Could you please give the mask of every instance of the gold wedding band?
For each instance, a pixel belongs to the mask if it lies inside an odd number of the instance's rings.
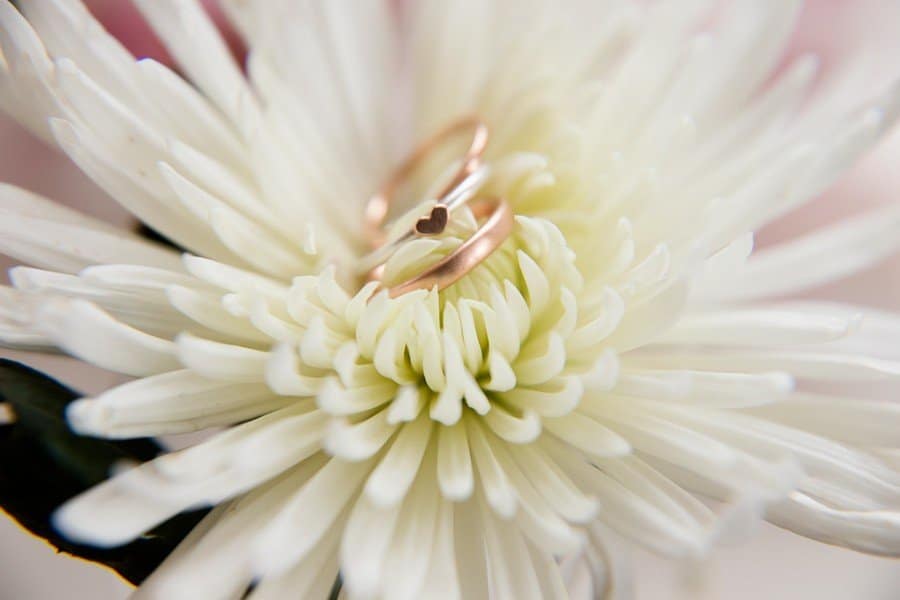
[[[364,229],[374,249],[384,245],[384,225],[395,194],[404,181],[408,179],[425,158],[450,138],[471,129],[473,133],[470,144],[462,158],[460,166],[450,181],[437,193],[437,202],[431,214],[419,220],[410,235],[435,235],[441,233],[446,225],[448,214],[447,197],[477,171],[482,164],[482,157],[488,141],[489,134],[487,126],[477,117],[469,116],[455,121],[438,132],[421,144],[392,174],[379,191],[368,199],[364,212]]]
[[[466,275],[493,253],[510,235],[514,227],[514,217],[508,202],[502,198],[483,198],[472,201],[490,171],[482,160],[489,136],[488,127],[478,117],[470,116],[455,121],[422,143],[392,174],[382,187],[367,201],[364,212],[364,228],[373,250],[359,261],[358,270],[359,274],[368,274],[369,279],[378,280],[382,278],[386,263],[400,245],[414,237],[437,235],[444,232],[453,210],[471,201],[471,210],[476,219],[483,222],[474,233],[452,252],[414,277],[388,288],[388,295],[393,298],[418,289],[445,289]],[[471,141],[450,181],[436,195],[436,200],[429,212],[418,219],[411,228],[395,239],[387,241],[384,227],[397,190],[415,171],[426,157],[451,137],[469,130],[473,131]]]
[[[508,202],[501,198],[480,199],[472,203],[471,210],[477,219],[487,218],[478,230],[451,253],[419,274],[403,282],[388,288],[388,294],[392,298],[420,289],[432,289],[436,287],[439,291],[448,287],[466,275],[493,253],[510,235],[514,227],[514,217]]]

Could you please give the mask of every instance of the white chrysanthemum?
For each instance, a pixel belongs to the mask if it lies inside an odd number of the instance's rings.
[[[184,509],[219,505],[137,593],[154,599],[235,597],[256,581],[250,599],[326,597],[339,570],[348,598],[557,598],[578,590],[588,598],[621,591],[614,533],[668,555],[697,557],[759,515],[811,537],[869,552],[900,553],[900,477],[896,465],[900,419],[896,405],[866,401],[850,384],[898,377],[900,364],[884,347],[900,330],[900,318],[878,313],[862,324],[854,307],[772,300],[866,266],[899,246],[900,209],[893,207],[752,255],[752,231],[819,193],[884,131],[897,115],[896,90],[849,111],[825,91],[809,99],[816,61],[802,57],[772,81],[800,3],[736,0],[707,33],[697,34],[711,2],[543,1],[415,2],[408,19],[396,24],[385,1],[230,0],[227,7],[251,49],[245,77],[194,0],[138,0],[192,85],[153,60],[136,61],[97,25],[77,0],[21,0],[22,16],[4,0],[0,2],[0,104],[63,150],[121,204],[192,254],[180,255],[9,186],[0,189],[0,249],[33,266],[15,268],[0,298],[0,336],[10,346],[57,349],[137,379],[70,407],[70,423],[84,434],[121,438],[225,428],[198,444],[123,472],[66,505],[56,517],[61,530],[77,540],[104,545],[125,543]],[[390,299],[354,276],[365,247],[361,217],[364,201],[413,143],[464,114],[478,114],[491,128],[487,193],[505,194],[518,215],[515,234],[487,261],[443,293],[420,291]],[[453,249],[475,225],[461,213],[445,237],[407,242],[388,262],[385,279],[399,282]]]

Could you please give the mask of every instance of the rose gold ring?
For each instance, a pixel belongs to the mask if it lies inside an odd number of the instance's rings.
[[[514,227],[514,216],[508,203],[503,198],[492,198],[475,201],[470,207],[474,215],[477,219],[487,218],[476,232],[451,253],[416,276],[403,282],[388,288],[388,294],[392,299],[417,289],[432,289],[436,287],[439,291],[448,287],[469,273],[495,251],[510,235]],[[382,269],[377,269],[379,277]]]
[[[482,156],[487,144],[489,135],[487,126],[475,116],[468,116],[452,123],[435,134],[420,145],[392,174],[379,191],[368,199],[364,212],[364,230],[370,241],[372,248],[378,248],[384,244],[385,238],[383,227],[395,194],[402,183],[408,179],[425,158],[443,143],[453,136],[471,129],[473,133],[470,145],[463,156],[461,164],[451,180],[437,193],[437,202],[429,215],[421,218],[406,237],[414,235],[435,235],[442,233],[447,224],[449,211],[447,197],[477,171],[482,164]]]

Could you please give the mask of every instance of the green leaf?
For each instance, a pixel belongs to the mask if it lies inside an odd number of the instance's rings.
[[[341,577],[339,573],[334,582],[331,591],[330,589],[329,600],[337,600],[340,596],[341,591],[343,586]]]
[[[0,359],[0,402],[8,403],[15,415],[14,423],[0,426],[0,507],[30,532],[46,540],[62,552],[109,566],[135,585],[147,577],[208,511],[203,510],[179,515],[128,545],[110,549],[100,549],[71,542],[56,532],[51,523],[52,512],[63,502],[107,478],[113,465],[124,460],[145,462],[159,454],[162,448],[151,439],[112,441],[80,436],[71,431],[65,421],[65,406],[80,395],[44,374],[14,361]]]

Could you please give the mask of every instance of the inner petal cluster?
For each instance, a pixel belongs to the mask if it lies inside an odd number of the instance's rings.
[[[296,279],[287,296],[287,311],[304,332],[299,343],[279,346],[269,369],[269,384],[284,391],[303,386],[303,380],[317,374],[321,380],[317,392],[318,406],[333,417],[323,443],[331,454],[358,461],[375,455],[401,429],[395,444],[405,457],[423,455],[436,421],[441,444],[453,446],[465,442],[465,434],[452,428],[468,417],[509,443],[522,444],[534,441],[542,430],[542,418],[562,417],[575,408],[583,392],[582,376],[602,354],[603,331],[608,315],[579,311],[579,295],[584,288],[571,251],[557,228],[543,219],[518,217],[516,232],[502,247],[458,283],[442,292],[421,290],[392,299],[371,282],[352,297],[336,284],[333,271]],[[401,279],[437,260],[465,239],[465,232],[438,240],[416,240],[403,247],[387,264],[384,280]],[[446,490],[456,497],[471,492],[471,479],[447,472]],[[370,489],[382,489],[384,495],[401,498],[405,487],[387,478],[382,486],[372,482]],[[451,451],[445,464],[447,470],[454,468]]]

